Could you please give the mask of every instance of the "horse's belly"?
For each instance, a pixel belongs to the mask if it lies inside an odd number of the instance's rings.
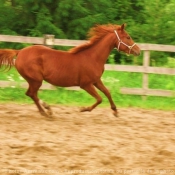
[[[78,86],[78,84],[79,84],[77,80],[72,78],[67,77],[65,78],[60,78],[50,79],[46,79],[44,80],[51,84],[57,86],[63,87]]]

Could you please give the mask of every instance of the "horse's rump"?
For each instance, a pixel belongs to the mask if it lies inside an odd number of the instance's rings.
[[[73,54],[65,51],[55,50],[44,46],[37,45],[33,46],[32,46],[22,49],[18,55],[18,56],[16,60],[16,65],[15,65],[19,73],[26,79],[26,77],[40,81],[44,80],[54,85],[59,86],[65,87],[66,86],[74,86],[78,85],[78,78],[79,64],[77,64],[78,59],[74,59],[76,56]]]

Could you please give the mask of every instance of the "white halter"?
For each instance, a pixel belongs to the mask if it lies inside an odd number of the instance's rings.
[[[120,51],[119,49],[120,45],[121,44],[126,45],[124,46],[128,47],[129,51],[129,55],[132,49],[136,44],[135,42],[132,46],[130,46],[128,45],[121,40],[116,30],[114,30],[115,33],[117,37],[118,41],[118,43],[117,50]]]

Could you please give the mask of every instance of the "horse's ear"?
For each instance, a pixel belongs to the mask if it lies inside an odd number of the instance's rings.
[[[125,22],[124,24],[121,25],[121,30],[123,31],[126,26]]]

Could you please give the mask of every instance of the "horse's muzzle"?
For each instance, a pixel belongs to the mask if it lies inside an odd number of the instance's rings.
[[[139,56],[141,52],[140,51],[138,52],[134,52],[134,56]]]
[[[131,53],[135,56],[139,56],[141,54],[141,50],[140,49],[136,44],[132,49]]]

